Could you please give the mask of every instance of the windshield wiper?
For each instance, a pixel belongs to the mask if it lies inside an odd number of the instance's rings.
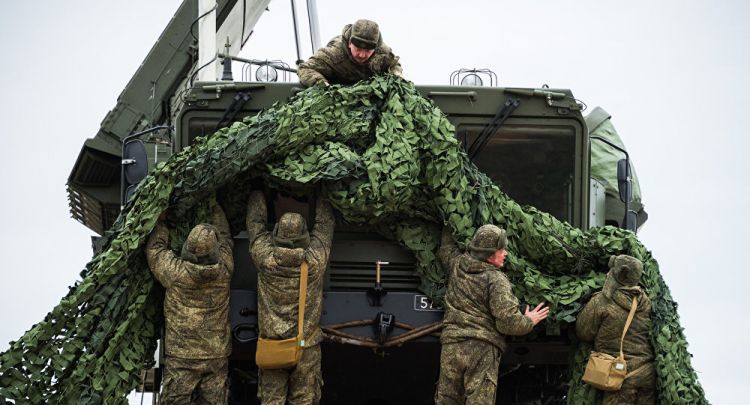
[[[490,122],[480,133],[471,145],[467,149],[467,154],[470,160],[473,160],[480,151],[484,148],[490,137],[507,119],[520,104],[520,99],[514,98],[508,98]]]

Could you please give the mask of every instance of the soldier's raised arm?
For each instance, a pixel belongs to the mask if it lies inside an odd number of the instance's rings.
[[[335,220],[332,207],[329,203],[319,196],[316,201],[315,222],[311,233],[310,248],[325,252],[325,257],[319,259],[323,262],[327,263],[329,254],[331,249]]]
[[[248,236],[248,240],[251,248],[256,239],[268,233],[266,228],[267,224],[267,209],[265,199],[263,194],[260,190],[256,190],[251,193],[248,202],[246,216],[246,225]]]
[[[332,62],[333,58],[330,51],[326,48],[318,49],[313,56],[303,63],[298,66],[298,76],[302,85],[306,87],[310,87],[317,84],[329,85],[328,77],[332,77],[334,75],[334,71],[330,63]],[[332,46],[333,41],[327,46]]]
[[[169,247],[169,230],[161,218],[152,232],[147,243],[146,250],[147,261],[152,273],[159,282],[166,288],[172,285],[178,273],[178,268],[177,263],[179,259]]]
[[[229,224],[225,214],[220,205],[216,202],[212,214],[212,223],[217,229],[219,233],[220,262],[224,264],[231,273],[233,270],[233,256],[232,252],[233,246],[233,241]]]
[[[588,342],[593,342],[602,322],[602,314],[601,309],[605,306],[601,301],[601,293],[596,293],[578,314],[576,321],[576,334],[580,340]]]
[[[512,292],[511,285],[505,275],[498,273],[498,277],[490,283],[490,309],[495,321],[495,327],[501,334],[516,336],[521,336],[530,333],[535,325],[532,319],[521,313],[519,307],[519,301]]]
[[[271,233],[267,229],[267,208],[265,199],[263,194],[260,190],[256,190],[251,193],[248,202],[246,217],[246,227],[248,235],[249,249],[251,255],[259,270],[264,267],[261,264],[273,257],[271,253],[273,246]]]
[[[458,257],[461,253],[453,238],[452,231],[450,226],[444,226],[442,231],[441,238],[441,243],[437,253],[438,257],[440,261],[444,267],[451,267],[451,261]]]

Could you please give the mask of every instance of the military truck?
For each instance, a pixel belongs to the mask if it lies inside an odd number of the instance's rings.
[[[72,216],[100,236],[112,225],[126,199],[151,167],[191,144],[197,138],[286,100],[303,90],[289,66],[280,62],[252,60],[232,56],[227,45],[221,76],[226,80],[201,80],[202,62],[193,52],[195,41],[187,34],[202,17],[196,1],[185,1],[119,98],[116,107],[107,114],[96,137],[86,140],[67,181]],[[323,349],[324,403],[431,404],[439,369],[439,324],[443,311],[419,290],[420,281],[411,252],[362,225],[337,221],[329,269],[325,275],[324,308],[321,322],[327,336]],[[499,87],[492,71],[460,68],[451,75],[448,86],[416,86],[423,96],[432,99],[456,127],[456,135],[474,163],[514,200],[547,212],[581,229],[610,223],[634,228],[645,220],[621,202],[606,198],[607,184],[592,178],[590,156],[593,142],[613,143],[611,139],[592,139],[582,112],[583,106],[567,89]],[[512,338],[501,365],[497,404],[564,403],[570,351],[569,329],[542,325],[528,338]],[[235,235],[235,271],[231,286],[231,314],[233,349],[230,359],[231,403],[254,403],[257,386],[257,369],[253,360],[258,331],[256,305],[257,273],[249,256],[247,236],[242,232]],[[268,189],[270,223],[286,211],[296,211],[307,217],[313,210],[309,203]],[[228,25],[243,2],[217,1],[215,10],[218,26]],[[159,368],[147,371],[141,390],[158,392],[161,374]],[[628,161],[619,169],[624,201],[630,201]],[[240,12],[243,19],[262,12],[269,1],[261,1]],[[241,65],[243,80],[232,80],[233,72]],[[622,214],[631,211],[630,221]]]

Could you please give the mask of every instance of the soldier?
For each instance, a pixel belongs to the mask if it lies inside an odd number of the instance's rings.
[[[440,338],[442,346],[438,386],[435,398],[436,404],[495,404],[497,377],[501,356],[506,346],[505,335],[524,335],[530,332],[534,326],[547,317],[549,309],[540,304],[531,311],[526,307],[524,314],[520,312],[518,299],[513,295],[510,282],[500,270],[508,253],[505,249],[507,241],[505,231],[493,225],[484,225],[478,229],[468,247],[468,252],[461,254],[453,241],[450,228],[444,228],[438,256],[443,266],[449,270],[450,277],[445,299],[444,328]]]
[[[261,337],[268,339],[287,339],[297,336],[300,280],[300,266],[304,259],[308,264],[308,282],[303,329],[304,345],[302,357],[297,365],[286,369],[270,370],[260,370],[258,392],[258,397],[264,405],[284,405],[288,399],[291,405],[306,404],[319,404],[322,384],[320,343],[322,339],[322,332],[319,326],[322,307],[322,293],[324,273],[327,267],[332,241],[334,222],[332,208],[328,203],[318,198],[313,230],[308,233],[306,222],[302,216],[296,213],[285,213],[276,224],[272,233],[266,230],[267,217],[265,200],[261,191],[254,191],[249,199],[246,219],[250,252],[258,272],[258,313]]]
[[[190,232],[178,258],[169,247],[169,232],[163,221],[164,213],[149,239],[146,251],[148,263],[155,278],[165,287],[164,314],[166,323],[165,346],[165,370],[162,396],[159,404],[226,404],[228,399],[227,373],[228,369],[228,357],[231,352],[231,336],[229,318],[230,283],[233,270],[232,241],[227,220],[221,207],[216,204],[212,216],[212,224],[198,224]]]
[[[377,23],[369,20],[361,19],[352,24],[345,25],[341,35],[332,39],[325,48],[319,49],[310,59],[299,65],[298,74],[301,84],[308,87],[318,84],[353,84],[361,80],[367,79],[377,74],[390,73],[401,76],[402,70],[398,57],[394,55],[390,47],[384,44]]]
[[[595,294],[578,315],[576,326],[577,335],[582,341],[593,342],[595,351],[607,353],[615,357],[619,356],[621,337],[634,297],[637,301],[637,307],[633,320],[626,333],[622,346],[628,372],[620,391],[604,392],[603,405],[624,404],[637,404],[642,405],[655,404],[655,371],[653,363],[654,357],[650,336],[652,326],[650,314],[651,308],[650,299],[638,285],[643,269],[642,263],[637,259],[626,255],[610,256],[609,269],[602,292]]]

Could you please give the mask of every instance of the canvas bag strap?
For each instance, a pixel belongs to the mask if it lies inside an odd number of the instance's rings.
[[[304,338],[303,331],[304,318],[307,287],[308,273],[308,263],[303,259],[301,266],[300,277],[300,281],[299,304],[298,311],[299,315],[298,320],[298,335],[297,337],[298,341],[303,342]],[[304,342],[300,344],[304,346]]]
[[[637,299],[633,297],[632,305],[622,333],[620,345],[620,358],[624,359],[623,346],[625,336],[629,328],[634,317],[635,312],[637,308]]]

